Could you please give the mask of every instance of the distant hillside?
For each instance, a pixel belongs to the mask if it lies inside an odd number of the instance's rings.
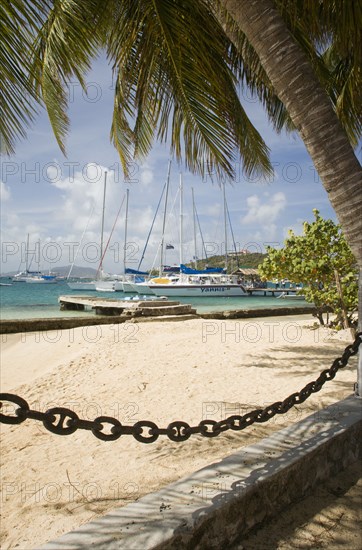
[[[97,272],[97,270],[93,268],[77,266],[73,266],[72,272],[71,273],[71,277],[84,278],[94,278]],[[67,276],[69,272],[71,266],[69,264],[68,266],[56,267],[52,270],[61,276]]]
[[[228,272],[234,271],[239,267],[257,268],[259,264],[261,264],[266,256],[266,254],[258,253],[249,253],[245,254],[240,254],[237,259],[233,256],[228,256]],[[211,256],[207,259],[201,259],[197,261],[197,265],[198,269],[205,269],[206,266],[211,267],[225,267],[225,256]],[[193,267],[195,263],[188,263],[187,266]]]

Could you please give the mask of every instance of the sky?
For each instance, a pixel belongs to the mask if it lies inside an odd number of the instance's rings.
[[[46,113],[41,111],[26,139],[18,143],[15,156],[1,159],[0,189],[1,207],[1,274],[24,268],[27,235],[29,235],[29,257],[33,258],[32,266],[47,270],[73,263],[86,267],[98,268],[100,257],[101,220],[105,169],[107,173],[104,237],[104,243],[109,243],[104,259],[104,269],[110,273],[122,273],[124,268],[125,194],[129,188],[126,265],[137,270],[166,179],[169,159],[169,144],[156,143],[148,157],[131,165],[129,180],[125,180],[117,153],[109,138],[113,105],[112,73],[104,58],[98,58],[87,78],[87,95],[76,81],[70,85],[69,102],[70,131],[66,143],[67,157],[63,156],[53,135]],[[258,101],[245,96],[243,102],[248,115],[270,149],[274,175],[266,181],[247,181],[240,167],[238,179],[232,184],[227,183],[225,189],[232,230],[228,226],[226,244],[228,251],[243,249],[253,252],[264,252],[267,245],[281,247],[290,229],[301,235],[303,221],[313,221],[313,209],[317,208],[323,217],[337,219],[303,143],[297,135],[275,134]],[[184,262],[203,257],[200,232],[197,228],[195,252],[192,200],[192,189],[203,238],[208,255],[225,254],[225,243],[222,186],[216,181],[191,174],[171,159],[169,197],[166,219],[165,242],[175,247],[166,251],[165,264],[174,265],[180,262],[180,242],[179,183],[181,171],[183,182],[183,233],[182,258]],[[162,202],[140,269],[158,267],[164,207]]]

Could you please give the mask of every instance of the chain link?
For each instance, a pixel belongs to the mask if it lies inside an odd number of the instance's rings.
[[[80,419],[76,413],[68,408],[60,407],[52,408],[43,413],[35,410],[31,410],[28,404],[22,397],[8,393],[0,393],[0,410],[7,403],[16,408],[13,415],[0,413],[0,423],[17,425],[28,419],[41,421],[46,429],[58,435],[70,435],[79,429],[90,430],[96,438],[105,441],[113,441],[124,435],[131,435],[138,441],[142,443],[154,443],[160,435],[165,435],[171,440],[177,442],[187,441],[194,433],[210,438],[216,437],[225,431],[229,430],[240,431],[255,423],[262,423],[267,421],[277,414],[286,414],[294,405],[303,403],[313,393],[320,391],[325,382],[334,378],[338,370],[345,367],[348,363],[350,357],[356,355],[359,347],[362,342],[362,332],[358,332],[353,344],[347,346],[341,357],[334,360],[330,368],[322,371],[317,379],[307,384],[301,391],[293,393],[283,401],[276,402],[263,409],[257,409],[247,413],[242,416],[236,415],[231,416],[218,422],[210,419],[202,420],[197,426],[191,427],[188,423],[181,421],[173,421],[166,429],[158,427],[153,421],[140,421],[131,426],[125,426],[115,418],[106,416],[100,416],[91,421]]]

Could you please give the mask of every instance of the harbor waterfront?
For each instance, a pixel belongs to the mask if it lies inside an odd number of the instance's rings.
[[[91,308],[95,303],[119,307],[122,302],[135,303],[129,294],[110,292],[72,292],[64,280],[52,285],[29,285],[21,283],[0,287],[1,325],[14,325],[1,333],[2,342],[0,382],[3,390],[25,398],[32,410],[43,412],[54,406],[70,409],[83,420],[90,421],[97,417],[112,418],[126,426],[132,426],[146,418],[162,428],[179,419],[193,426],[204,420],[218,422],[232,415],[242,415],[281,400],[299,390],[332,362],[351,339],[348,331],[337,332],[315,324],[312,315],[312,305],[300,300],[260,295],[224,298],[178,298],[176,304],[189,304],[198,314],[177,322],[166,317],[139,324],[120,322],[120,316],[97,315]],[[269,422],[235,432],[229,431],[214,440],[199,435],[181,444],[166,439],[140,448],[140,442],[134,438],[123,436],[109,445],[94,436],[90,430],[77,431],[66,438],[50,434],[42,423],[26,421],[19,426],[5,426],[2,435],[2,466],[5,482],[2,488],[4,534],[1,542],[4,548],[35,548],[108,513],[195,472],[239,449],[255,443],[279,430],[290,427],[299,421],[349,395],[355,379],[354,364],[350,365],[329,381],[327,390],[310,396],[308,401]],[[197,498],[215,489],[208,482],[195,488]],[[88,305],[84,311],[60,310],[68,300],[72,305]],[[155,298],[148,303],[171,306],[172,302]],[[259,317],[254,319],[238,318],[243,314]],[[140,305],[147,304],[147,297],[140,296]],[[25,450],[28,468],[22,468]]]
[[[3,391],[18,395],[26,400],[32,410],[43,412],[53,407],[65,407],[75,412],[79,418],[91,421],[101,416],[114,418],[127,427],[148,418],[162,429],[179,420],[194,426],[207,419],[218,422],[233,415],[242,415],[286,398],[310,383],[340,355],[351,339],[349,331],[334,332],[324,327],[315,328],[311,314],[284,318],[225,320],[196,318],[179,322],[162,321],[99,326],[96,315],[97,325],[45,332],[34,331],[2,335],[1,368],[0,375]],[[356,358],[318,393],[313,393],[307,401],[268,422],[253,425],[242,431],[228,431],[213,439],[196,435],[181,444],[164,438],[150,445],[143,445],[133,437],[123,435],[116,441],[102,442],[89,430],[78,430],[66,437],[51,434],[41,422],[28,419],[18,426],[3,425],[2,430],[2,543],[3,548],[38,548],[44,543],[113,511],[213,463],[219,463],[222,458],[294,424],[332,405],[334,419],[339,411],[338,401],[350,396],[355,378]],[[214,496],[215,486],[206,480],[195,485],[191,497],[203,502],[202,497]],[[220,477],[218,488],[223,491],[225,481]],[[344,546],[352,550],[359,547],[348,543]],[[269,304],[284,301],[269,298]]]
[[[65,281],[60,281],[56,284],[50,285],[29,285],[22,283],[14,283],[8,287],[8,279],[2,278],[1,281],[4,286],[0,286],[0,316],[2,320],[19,319],[44,318],[62,317],[89,316],[92,311],[71,311],[67,310],[61,311],[58,300],[61,295],[79,295],[79,291],[70,289]],[[280,299],[276,296],[250,295],[237,297],[204,297],[200,298],[176,297],[180,302],[189,304],[199,313],[227,311],[266,308],[277,309],[289,306],[304,308],[307,304],[304,300],[296,300],[292,297]],[[91,292],[91,296],[121,300],[132,295],[119,292]]]

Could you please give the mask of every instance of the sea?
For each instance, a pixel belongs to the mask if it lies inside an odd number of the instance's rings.
[[[100,292],[72,291],[64,280],[53,284],[29,284],[22,282],[13,283],[7,278],[0,278],[0,318],[4,320],[16,320],[38,318],[71,317],[89,316],[94,314],[92,310],[80,311],[61,311],[58,301],[59,296],[66,295],[89,295],[122,300],[133,295],[120,292]],[[296,308],[308,305],[304,300],[282,299],[271,296],[255,296],[209,298],[205,297],[197,298],[180,297],[176,299],[180,302],[190,304],[198,313],[224,311],[244,309],[270,308],[274,309],[291,306]]]

